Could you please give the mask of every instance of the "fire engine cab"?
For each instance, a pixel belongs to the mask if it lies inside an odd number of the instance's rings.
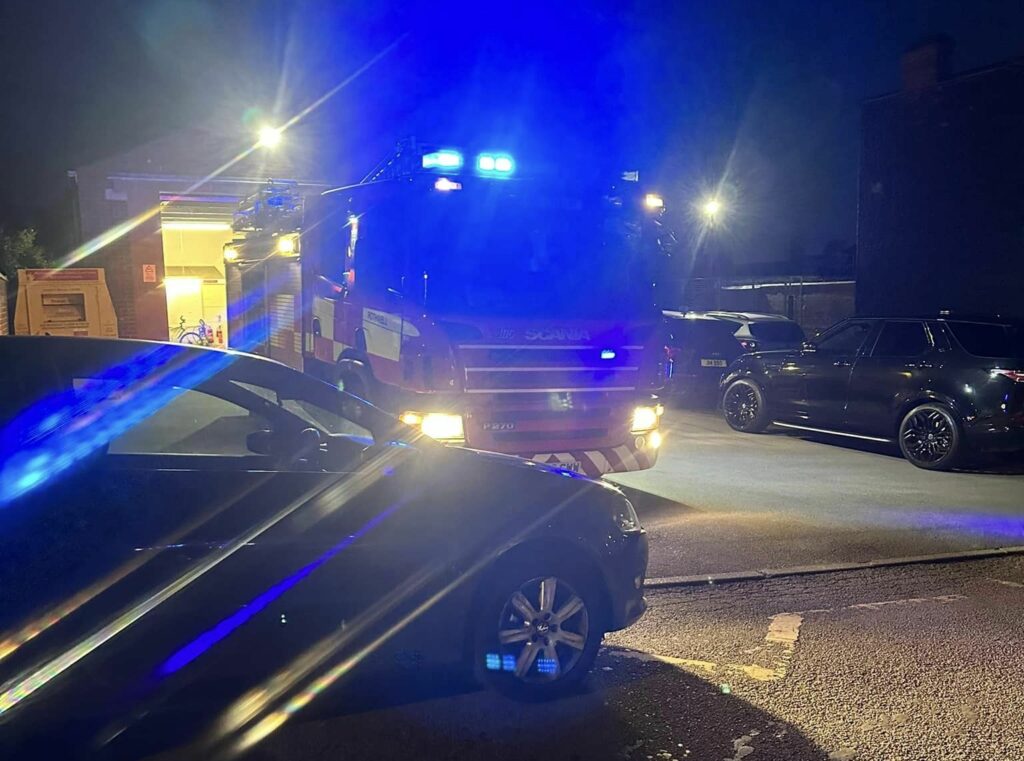
[[[235,239],[225,247],[230,345],[261,353],[324,379],[399,415],[404,422],[437,439],[480,449],[512,454],[593,476],[652,467],[661,443],[659,420],[662,408],[654,394],[663,385],[665,366],[654,285],[663,238],[661,198],[641,191],[634,174],[616,176],[613,182],[533,175],[508,152],[470,152],[406,141],[359,183],[300,198],[294,185],[272,182],[242,204],[234,219]]]

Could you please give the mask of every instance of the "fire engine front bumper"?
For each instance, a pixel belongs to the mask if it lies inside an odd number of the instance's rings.
[[[626,442],[618,446],[596,449],[564,451],[560,452],[525,454],[526,458],[536,462],[555,466],[578,472],[595,478],[607,473],[635,471],[649,468],[656,464],[661,433],[655,432],[634,435]]]

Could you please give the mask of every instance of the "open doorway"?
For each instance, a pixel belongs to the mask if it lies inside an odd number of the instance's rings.
[[[224,244],[232,239],[231,217],[236,201],[219,196],[214,198],[193,197],[165,202],[161,217],[161,227],[164,261],[164,282],[167,307],[168,338],[173,341],[223,347],[228,345],[227,305],[223,251]]]

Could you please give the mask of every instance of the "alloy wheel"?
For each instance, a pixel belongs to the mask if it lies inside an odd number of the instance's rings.
[[[729,420],[736,425],[742,427],[749,425],[756,417],[759,411],[759,402],[754,389],[745,383],[734,383],[727,391],[723,405],[725,413]]]
[[[550,576],[530,580],[520,586],[505,603],[498,624],[497,638],[501,654],[488,655],[488,668],[512,673],[518,679],[527,683],[551,683],[572,671],[582,657],[588,641],[590,617],[584,598],[564,580]]]
[[[925,463],[935,463],[948,455],[953,448],[955,433],[952,422],[947,415],[933,408],[917,410],[905,423],[902,435],[905,451],[915,460]]]

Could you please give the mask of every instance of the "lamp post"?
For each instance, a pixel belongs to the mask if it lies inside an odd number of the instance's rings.
[[[257,143],[260,147],[269,148],[275,148],[281,143],[283,135],[283,129],[266,125],[259,130]]]

